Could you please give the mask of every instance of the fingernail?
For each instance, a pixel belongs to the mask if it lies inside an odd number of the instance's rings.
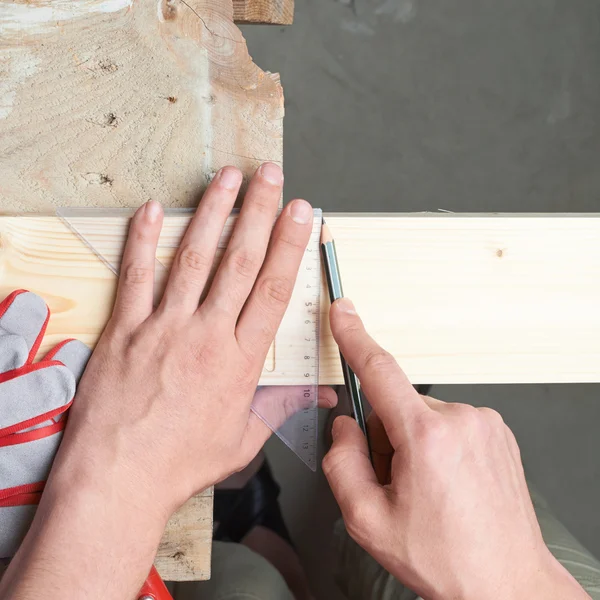
[[[225,188],[229,190],[233,190],[238,188],[241,184],[242,176],[241,172],[237,169],[232,167],[223,167],[219,172],[219,178],[221,185]]]
[[[283,173],[281,168],[276,164],[267,162],[262,165],[259,170],[261,175],[269,182],[274,185],[281,185],[283,181]]]
[[[290,206],[290,215],[293,221],[299,224],[305,224],[309,222],[313,217],[313,213],[312,208],[310,204],[304,200],[293,200]]]
[[[357,313],[355,309],[354,305],[350,299],[344,297],[336,300],[335,305],[337,309],[348,314],[356,315]]]
[[[145,212],[148,219],[152,224],[157,221],[161,213],[161,205],[158,201],[152,200],[148,200],[145,206]]]

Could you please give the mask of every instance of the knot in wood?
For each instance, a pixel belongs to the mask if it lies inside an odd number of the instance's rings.
[[[177,11],[176,0],[162,0],[162,15],[165,20],[172,20],[176,19],[177,15]]]

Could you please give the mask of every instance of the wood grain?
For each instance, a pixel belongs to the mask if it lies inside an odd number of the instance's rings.
[[[170,581],[193,581],[206,580],[210,578],[212,536],[213,532],[212,522],[213,510],[213,492],[212,488],[205,492],[192,498],[187,502],[173,515],[169,521],[157,553],[155,564],[163,580]]]
[[[452,215],[424,214],[400,216],[364,215],[335,216],[329,224],[336,241],[346,295],[352,298],[370,333],[395,356],[414,383],[519,383],[600,382],[600,310],[600,215]],[[328,320],[324,317],[320,364],[326,381],[341,381],[337,351],[328,331]]]
[[[193,206],[217,169],[226,164],[237,165],[248,178],[262,161],[282,162],[283,95],[278,76],[261,71],[252,61],[239,29],[233,23],[233,0],[30,0],[0,1],[0,205],[4,211],[48,211],[57,206],[136,206],[152,197],[167,206]],[[277,3],[248,2],[244,9],[249,14]]]
[[[294,0],[233,0],[234,18],[235,22],[240,23],[272,24],[277,25],[292,25],[294,16]]]
[[[353,299],[369,330],[398,360],[414,383],[599,382],[600,374],[600,218],[595,215],[569,215],[556,216],[356,215],[325,216],[336,241],[346,295]],[[0,217],[0,296],[22,286],[44,296],[53,312],[47,343],[75,336],[93,346],[108,317],[114,297],[115,275],[55,217]],[[320,363],[320,383],[341,384],[338,353],[328,327],[325,301],[323,305]],[[262,385],[302,384],[301,376],[279,351],[293,339],[277,341],[274,370],[263,372]],[[189,217],[167,217],[161,238],[168,241],[159,256],[167,266]],[[100,236],[120,248],[123,238],[114,222],[94,222]]]

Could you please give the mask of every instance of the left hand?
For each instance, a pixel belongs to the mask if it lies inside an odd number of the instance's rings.
[[[101,476],[128,499],[144,497],[163,507],[167,516],[192,495],[244,467],[257,453],[272,432],[249,410],[266,356],[288,304],[302,257],[312,231],[313,215],[311,205],[299,199],[286,206],[273,229],[283,182],[282,170],[274,164],[264,164],[251,180],[234,232],[206,298],[202,301],[222,229],[238,195],[243,174],[231,167],[222,168],[208,188],[178,250],[161,304],[153,311],[153,268],[163,215],[159,203],[149,202],[134,215],[123,259],[117,297],[113,313],[82,378],[52,477],[73,478],[78,473],[86,479]],[[324,404],[335,403],[333,390],[323,391]]]

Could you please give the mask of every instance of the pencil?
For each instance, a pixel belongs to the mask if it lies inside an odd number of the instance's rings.
[[[338,299],[343,297],[343,290],[341,278],[334,240],[328,227],[323,219],[321,234],[321,250],[324,264],[324,268],[331,303]],[[340,350],[340,356],[346,390],[352,407],[354,417],[367,439],[370,452],[370,447],[363,405],[360,393],[360,384],[356,375],[348,365],[343,355]]]

